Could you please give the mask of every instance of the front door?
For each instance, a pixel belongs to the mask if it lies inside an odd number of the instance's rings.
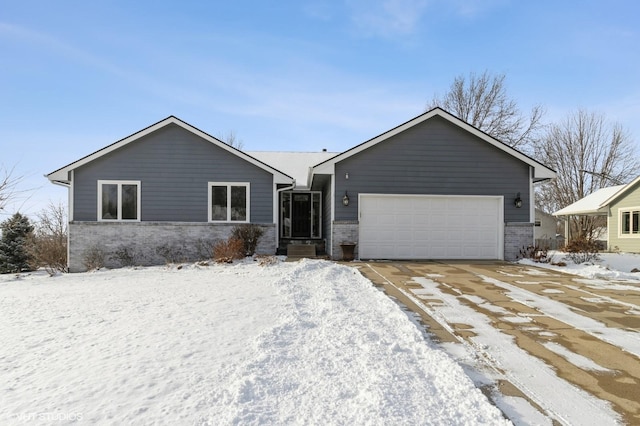
[[[303,191],[289,191],[281,193],[280,208],[281,225],[280,228],[280,236],[284,238],[297,238],[302,239],[317,238],[321,238],[321,192],[317,191],[301,192]]]
[[[311,194],[307,193],[300,193],[298,194],[294,193],[292,203],[292,238],[309,238],[311,234]]]

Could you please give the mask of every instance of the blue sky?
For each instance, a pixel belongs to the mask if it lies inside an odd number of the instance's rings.
[[[506,74],[508,92],[525,112],[536,103],[547,108],[546,121],[553,122],[579,107],[604,113],[611,120],[619,121],[631,132],[633,140],[640,142],[640,3],[634,1],[405,0],[219,1],[12,1],[0,0],[0,163],[24,178],[14,200],[0,215],[0,219],[18,210],[31,215],[51,201],[66,200],[66,190],[49,183],[41,176],[173,114],[212,135],[234,131],[246,150],[344,150],[420,114],[435,94],[444,93],[456,75],[486,71]]]

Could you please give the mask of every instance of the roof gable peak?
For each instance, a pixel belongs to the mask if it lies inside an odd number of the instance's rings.
[[[171,115],[147,127],[113,143],[80,159],[50,173],[45,176],[50,180],[57,183],[68,184],[70,171],[89,163],[111,152],[121,148],[150,134],[169,125],[174,124],[207,141],[218,147],[227,151],[237,156],[274,175],[275,183],[289,183],[293,181],[293,178],[265,163],[234,147],[184,121],[173,115]]]
[[[536,160],[484,132],[445,110],[440,107],[435,107],[385,132],[325,161],[314,166],[311,173],[333,173],[334,167],[336,163],[367,149],[396,135],[406,130],[424,122],[436,116],[440,117],[514,157],[533,167],[534,171],[533,181],[541,181],[556,178],[556,173],[552,170]]]

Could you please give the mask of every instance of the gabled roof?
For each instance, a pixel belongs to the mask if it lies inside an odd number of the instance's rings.
[[[640,181],[640,176],[636,177],[633,181],[626,185],[623,185],[623,188],[619,189],[616,193],[612,194],[612,195],[602,203],[608,205],[619,199],[625,194]]]
[[[455,116],[440,108],[436,107],[396,127],[342,153],[313,167],[310,177],[314,174],[334,174],[335,164],[388,139],[408,129],[434,117],[439,116],[501,150],[520,160],[534,168],[534,182],[542,181],[555,178],[556,172],[519,151],[492,137]]]
[[[323,151],[319,152],[288,152],[266,151],[249,151],[246,153],[265,163],[271,165],[281,171],[294,178],[298,189],[308,189],[306,187],[309,170],[313,165],[326,160],[335,156],[340,153]]]
[[[607,209],[610,204],[619,199],[629,191],[633,187],[640,182],[640,176],[628,184],[624,185],[619,185],[602,188],[587,196],[564,208],[553,213],[554,216],[581,215],[603,215],[607,213]]]
[[[229,145],[174,116],[170,116],[148,127],[118,141],[46,175],[49,180],[55,183],[69,184],[69,178],[68,176],[70,171],[89,163],[107,154],[125,146],[166,126],[173,124],[178,126],[202,138],[218,147],[227,151],[264,170],[274,175],[274,182],[279,183],[290,184],[294,181],[292,177],[253,157]]]
[[[607,201],[626,187],[626,185],[618,185],[616,186],[602,188],[566,207],[553,213],[552,216],[584,215],[601,215],[606,214]]]

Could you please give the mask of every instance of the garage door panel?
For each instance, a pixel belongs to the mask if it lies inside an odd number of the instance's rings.
[[[410,195],[382,195],[362,194],[360,200],[360,258],[416,259],[497,259],[501,257],[501,242],[503,201],[501,197],[489,196],[432,196]]]

